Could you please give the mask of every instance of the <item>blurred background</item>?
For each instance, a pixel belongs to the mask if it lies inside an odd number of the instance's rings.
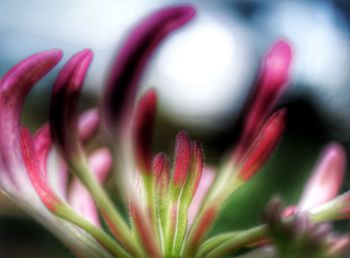
[[[288,204],[297,202],[305,182],[321,149],[327,142],[335,140],[342,142],[350,154],[350,2],[343,0],[314,1],[310,0],[276,1],[253,0],[181,1],[159,0],[67,0],[55,1],[33,0],[0,0],[0,76],[20,60],[40,50],[58,48],[64,50],[65,60],[82,48],[91,48],[95,54],[82,97],[82,106],[86,107],[98,103],[112,59],[124,37],[136,22],[156,8],[177,3],[192,3],[198,10],[198,15],[189,25],[172,35],[161,47],[153,59],[143,79],[143,88],[156,87],[159,93],[160,108],[157,122],[155,148],[172,154],[174,136],[178,130],[184,128],[195,138],[203,141],[207,164],[217,164],[237,136],[237,124],[244,104],[254,84],[262,55],[277,38],[284,38],[292,43],[295,56],[289,88],[279,105],[288,107],[288,129],[275,154],[264,169],[229,201],[222,216],[214,228],[213,233],[250,227],[259,223],[266,203],[275,194],[281,195]],[[9,202],[5,197],[1,197],[0,208],[0,258],[72,257],[63,245],[44,229]],[[34,129],[46,120],[51,86],[62,62],[53,72],[37,85],[30,95],[25,108],[24,122]],[[350,229],[347,222],[337,225],[339,231]],[[349,188],[350,180],[345,180],[344,190]]]

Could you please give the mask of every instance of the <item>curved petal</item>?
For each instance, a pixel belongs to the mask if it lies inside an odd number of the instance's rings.
[[[71,159],[72,155],[80,153],[81,146],[78,135],[77,116],[77,109],[78,99],[87,71],[92,60],[93,55],[90,50],[83,50],[72,57],[65,65],[61,71],[56,81],[52,94],[50,109],[50,125],[52,137],[59,147],[64,157]]]
[[[142,96],[136,108],[135,112],[133,129],[134,135],[134,143],[136,155],[136,160],[139,167],[140,171],[144,173],[151,174],[152,172],[151,166],[152,160],[152,143],[153,129],[156,112],[157,104],[157,96],[155,90],[149,90]]]
[[[161,153],[158,153],[154,158],[152,164],[153,177],[156,183],[156,185],[167,189],[169,185],[170,174],[169,169],[169,162],[168,158],[165,154]]]
[[[285,91],[287,85],[290,68],[292,60],[292,49],[288,42],[281,40],[277,40],[273,45],[264,58],[263,61],[255,92],[254,92],[248,108],[243,126],[241,138],[239,144],[240,151],[237,155],[240,157],[252,142],[265,122],[267,117],[283,92]]]
[[[184,6],[169,7],[159,10],[139,23],[128,36],[122,45],[113,65],[109,81],[106,88],[104,96],[103,111],[104,117],[106,124],[114,129],[121,127],[125,121],[123,120],[129,117],[134,104],[137,88],[144,71],[147,63],[154,53],[161,41],[172,32],[186,24],[195,14],[195,10],[191,6],[182,5]]]
[[[262,166],[270,156],[277,145],[277,144],[280,139],[285,128],[286,109],[280,109],[270,116],[270,117],[263,126],[251,145],[249,149],[240,163],[241,167],[239,171],[239,177],[246,181],[250,179]]]
[[[36,155],[35,150],[31,136],[27,129],[23,128],[21,131],[21,146],[24,164],[28,172],[30,179],[35,190],[40,198],[42,202],[50,211],[55,212],[57,206],[62,205],[62,201],[60,199],[53,191],[49,185],[47,181],[46,175],[43,174],[40,168],[39,163],[35,155]]]
[[[26,96],[35,83],[48,73],[60,60],[62,56],[61,50],[49,50],[32,55],[15,66],[1,79],[0,88],[0,158],[1,164],[0,173],[1,187],[17,205],[30,214],[40,223],[46,226],[55,235],[65,243],[75,253],[83,257],[93,258],[99,256],[106,257],[110,257],[108,253],[102,249],[99,244],[86,233],[75,227],[62,222],[50,213],[41,203],[33,188],[26,170],[22,153],[21,132],[20,121],[23,104]],[[38,164],[33,167],[40,167]],[[33,145],[31,150],[34,151]]]
[[[186,132],[184,131],[180,131],[176,136],[175,149],[174,154],[175,152],[174,165],[173,180],[173,184],[178,187],[182,187],[185,184],[187,175],[190,167],[191,157],[191,143],[190,138]]]
[[[2,78],[0,86],[0,154],[3,168],[1,169],[1,173],[7,173],[13,184],[18,186],[23,179],[23,175],[18,175],[18,171],[21,171],[22,161],[20,143],[20,125],[21,113],[26,96],[35,83],[39,81],[44,76],[60,61],[62,54],[60,50],[50,50],[34,54],[16,65]]]
[[[66,205],[56,194],[52,189],[49,184],[46,177],[43,174],[39,166],[39,163],[35,155],[36,155],[34,145],[31,136],[29,132],[26,128],[22,128],[21,133],[21,148],[23,156],[23,160],[33,187],[36,192],[41,200],[48,210],[55,214],[60,209]],[[80,230],[81,237],[76,239],[85,239],[85,241],[92,241],[91,243],[85,242],[91,249],[92,245],[97,247],[93,240],[88,238],[84,237],[85,233],[83,230]],[[65,228],[73,234],[76,227],[73,226]],[[98,248],[98,252],[105,255],[106,253],[102,248]],[[69,244],[70,246],[74,246],[75,242]],[[57,221],[55,226],[56,226],[61,223]],[[89,251],[94,251],[93,249]]]
[[[52,142],[50,129],[49,124],[45,124],[38,129],[34,136],[33,140],[37,159],[38,159],[39,165],[45,176],[47,176],[49,183],[57,194],[66,201],[66,194],[68,179],[68,170],[64,161],[54,152],[49,157],[49,154],[52,149]],[[78,128],[78,133],[80,141],[85,142],[91,139],[97,131],[99,123],[99,112],[95,107],[86,111],[79,117]]]
[[[331,200],[336,197],[340,189],[344,176],[346,164],[346,156],[345,151],[341,145],[337,143],[331,143],[325,147],[305,187],[301,198],[297,208],[300,211],[305,211],[327,202]]]
[[[190,173],[187,178],[185,188],[186,190],[188,186],[189,193],[188,191],[188,193],[190,198],[192,199],[196,191],[200,181],[202,175],[204,162],[204,156],[201,144],[197,141],[193,141],[191,147],[192,153],[191,164]]]
[[[46,176],[47,166],[48,155],[50,151],[52,144],[50,129],[48,124],[45,124],[45,125],[38,129],[34,136],[33,141],[34,146],[35,150],[35,154],[39,163],[40,168]]]

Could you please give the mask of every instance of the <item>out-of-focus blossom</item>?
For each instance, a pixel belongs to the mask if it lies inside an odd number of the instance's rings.
[[[269,234],[274,245],[275,245],[277,256],[281,258],[285,258],[290,256],[290,254],[298,254],[298,257],[319,258],[341,257],[350,247],[350,235],[342,235],[334,233],[330,224],[331,223],[312,223],[307,213],[299,213],[287,220],[285,220],[282,204],[277,197],[270,202],[267,209],[265,218],[267,222]]]

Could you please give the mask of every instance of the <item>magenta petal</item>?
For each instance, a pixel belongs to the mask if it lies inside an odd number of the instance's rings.
[[[61,71],[57,79],[53,89],[50,110],[50,119],[51,133],[54,140],[58,145],[66,158],[71,158],[71,154],[78,154],[80,147],[77,120],[77,109],[78,99],[87,71],[92,60],[93,55],[90,50],[83,50],[72,57],[65,65]]]
[[[32,87],[56,65],[60,60],[63,54],[58,50],[50,50],[34,54],[16,65],[2,78],[0,86],[0,153],[3,167],[5,166],[4,171],[8,171],[11,178],[16,182],[16,171],[19,171],[18,167],[21,163],[20,132],[20,124],[21,114],[25,98]]]
[[[336,197],[340,189],[344,177],[346,162],[346,156],[345,151],[341,145],[337,143],[332,143],[327,146],[322,153],[315,167],[307,184],[304,189],[301,200],[298,205],[298,210],[305,211],[327,202],[331,200]]]
[[[262,166],[265,163],[272,153],[277,145],[285,129],[286,111],[285,109],[280,109],[271,115],[265,123],[252,143],[239,165],[241,166],[238,176],[245,181],[249,180]]]
[[[173,177],[173,181],[174,185],[178,186],[182,186],[185,184],[187,175],[190,167],[191,157],[191,144],[190,139],[188,135],[185,131],[181,131],[176,135],[175,150],[174,168]]]
[[[185,6],[169,7],[159,10],[139,23],[128,36],[122,45],[121,49],[115,60],[111,73],[110,79],[104,95],[104,105],[103,109],[107,125],[112,126],[119,126],[126,121],[123,120],[130,116],[134,102],[138,85],[148,61],[151,57],[162,40],[173,31],[183,26],[194,16],[195,12],[193,7]]]
[[[292,51],[288,42],[278,39],[267,53],[264,59],[255,91],[246,115],[246,119],[243,126],[243,133],[241,138],[240,147],[244,149],[251,143],[265,121],[281,94],[285,90],[288,80],[290,66],[292,59]]]
[[[28,130],[24,128],[21,131],[21,147],[23,158],[24,164],[27,170],[30,179],[34,188],[41,200],[44,205],[51,211],[55,211],[57,204],[58,206],[61,202],[60,200],[48,184],[47,179],[40,168],[38,161],[35,155],[35,151],[32,139],[30,134]]]
[[[262,70],[262,87],[265,87],[266,93],[270,93],[270,96],[273,100],[277,95],[279,90],[284,87],[288,80],[290,67],[292,59],[292,51],[291,47],[287,41],[281,40],[277,40],[268,52],[264,60]]]
[[[59,157],[54,163],[54,167],[48,168],[48,162],[49,154],[51,150],[52,146],[52,142],[50,129],[49,124],[45,124],[39,128],[35,134],[33,139],[35,150],[36,156],[38,160],[41,171],[42,170],[45,177],[47,176],[49,182],[54,189],[60,196],[64,197],[66,196],[66,192],[68,180],[67,175],[68,172],[65,164]],[[88,140],[94,135],[97,130],[99,123],[99,115],[98,110],[94,108],[84,112],[79,118],[78,129],[79,139],[83,142]]]
[[[196,191],[202,175],[203,169],[204,157],[202,148],[201,144],[197,141],[193,141],[195,142],[192,142],[192,157],[190,174],[189,176],[190,184],[193,184],[192,193],[191,197],[192,196],[194,195]]]
[[[155,180],[155,182],[159,182],[158,181],[162,173],[163,169],[167,163],[167,158],[165,154],[161,153],[158,153],[153,159],[152,166],[153,176]]]
[[[153,176],[156,183],[157,188],[160,190],[159,194],[161,195],[165,195],[168,189],[169,185],[170,178],[169,161],[168,157],[164,154],[160,153],[155,156],[153,160],[152,165]]]
[[[136,108],[134,120],[134,129],[133,127],[134,135],[134,141],[136,156],[137,163],[139,167],[141,172],[151,174],[152,145],[154,120],[155,120],[157,99],[156,92],[153,90],[149,90],[142,96]]]
[[[46,174],[47,166],[48,155],[52,145],[50,130],[49,126],[50,125],[46,124],[42,127],[35,133],[33,141],[35,150],[35,153],[38,160],[40,169]]]

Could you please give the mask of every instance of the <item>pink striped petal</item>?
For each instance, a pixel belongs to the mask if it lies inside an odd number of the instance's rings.
[[[129,214],[133,221],[133,224],[136,230],[137,230],[141,241],[140,241],[148,255],[145,255],[145,257],[149,257],[160,258],[161,256],[159,252],[158,247],[156,244],[156,238],[153,234],[153,232],[150,227],[151,223],[148,220],[148,216],[145,216],[144,212],[140,209],[139,204],[134,200],[130,200],[129,205]]]
[[[198,215],[199,209],[212,184],[214,180],[215,176],[215,171],[212,167],[205,166],[203,169],[202,175],[199,182],[197,189],[194,195],[193,199],[189,208],[188,217],[188,228],[191,226],[196,216]]]
[[[193,236],[190,240],[190,244],[188,245],[192,248],[193,247],[197,247],[198,245],[203,239],[212,225],[218,213],[218,209],[217,204],[214,204],[205,209],[202,214],[201,219],[199,222],[198,226],[196,227],[196,231],[193,232]]]
[[[39,128],[39,129],[35,134],[33,140],[35,151],[36,156],[39,163],[40,168],[46,176],[47,166],[48,155],[52,146],[51,136],[50,131],[49,125],[45,124],[43,127]]]
[[[61,201],[53,191],[49,185],[45,176],[40,169],[39,164],[37,160],[35,155],[35,151],[32,139],[30,134],[27,129],[23,128],[21,131],[21,147],[23,158],[24,163],[29,175],[29,177],[35,190],[40,198],[42,202],[50,211],[54,212],[57,206],[61,204]]]
[[[136,160],[139,167],[140,171],[144,173],[151,174],[152,172],[151,167],[153,130],[155,117],[156,113],[157,103],[157,98],[155,90],[149,90],[142,96],[136,108],[136,111],[134,119],[134,129],[133,127],[134,135],[134,141],[136,156]]]
[[[80,182],[78,178],[74,178],[72,183],[71,188],[69,195],[69,202],[72,207],[76,211],[96,226],[100,226],[100,221],[97,209],[93,199],[91,195],[84,185]],[[112,158],[111,154],[108,149],[100,149],[91,154],[89,158],[89,165],[99,183],[103,184],[106,180],[111,169],[112,165]]]
[[[156,183],[156,186],[160,189],[160,193],[164,193],[165,194],[168,188],[170,179],[169,163],[169,159],[168,158],[165,154],[161,153],[155,156],[153,160],[152,165],[153,176]]]
[[[292,51],[288,42],[282,40],[278,40],[267,53],[263,60],[261,71],[254,94],[247,112],[243,127],[241,140],[239,144],[240,152],[238,156],[242,155],[250,145],[265,122],[267,117],[276,103],[282,93],[285,89],[288,81],[289,72],[292,59]]]
[[[34,54],[16,65],[2,78],[0,86],[0,153],[3,169],[1,169],[2,173],[8,173],[8,177],[12,178],[12,183],[17,184],[14,182],[21,180],[21,175],[17,175],[16,171],[21,171],[20,167],[22,163],[22,158],[20,138],[20,124],[22,108],[26,97],[31,88],[55,66],[60,60],[63,54],[58,50],[50,50]]]
[[[33,139],[36,153],[38,159],[42,166],[41,167],[46,169],[46,165],[48,154],[52,146],[51,134],[49,124],[45,124],[39,128],[35,134]],[[86,111],[80,116],[78,124],[78,129],[79,139],[83,142],[88,140],[95,134],[99,124],[99,115],[97,109],[93,108]]]
[[[239,171],[239,177],[246,181],[250,179],[262,166],[270,156],[275,148],[281,137],[285,127],[286,110],[282,109],[275,112],[267,121],[262,128],[254,141],[251,145],[250,148],[241,162],[241,167]]]
[[[154,53],[161,41],[167,37],[172,32],[186,24],[194,15],[195,11],[191,6],[183,6],[169,7],[159,10],[139,23],[131,32],[122,45],[121,49],[115,60],[111,73],[110,79],[105,92],[103,110],[106,120],[106,124],[115,128],[119,128],[124,125],[126,119],[130,116],[134,103],[137,89],[147,63]]]
[[[66,192],[68,180],[68,171],[65,164],[60,157],[54,155],[55,159],[49,159],[49,155],[52,149],[52,144],[51,133],[49,125],[47,123],[40,127],[37,131],[34,136],[33,141],[35,150],[35,154],[38,161],[39,166],[42,172],[44,177],[48,179],[48,184],[52,187],[53,191],[60,197],[65,200],[66,198]]]
[[[68,170],[63,160],[56,156],[51,162],[53,164],[48,167],[49,152],[50,153],[52,146],[51,132],[50,131],[49,124],[45,124],[38,129],[34,136],[33,143],[34,141],[35,150],[39,165],[45,176],[47,174],[48,179],[50,184],[58,195],[64,199],[66,199],[66,192],[68,180]],[[78,125],[78,129],[79,139],[83,142],[87,141],[96,133],[99,123],[99,115],[97,109],[93,108],[84,112],[79,119]]]
[[[70,159],[75,154],[79,153],[81,148],[78,136],[77,115],[77,111],[78,99],[87,71],[92,60],[93,55],[90,50],[83,50],[72,57],[65,65],[61,71],[57,79],[53,89],[50,110],[50,121],[51,133],[54,140],[60,148],[64,157]]]
[[[176,138],[175,147],[174,169],[173,176],[173,182],[175,186],[182,186],[185,184],[187,175],[190,167],[191,157],[191,143],[190,139],[188,135],[185,131],[181,131],[177,134]]]
[[[204,158],[203,152],[201,144],[197,141],[193,141],[192,144],[192,154],[191,165],[190,174],[188,177],[189,185],[191,185],[191,198],[193,197],[196,191],[200,181],[202,174],[203,170]]]
[[[312,173],[310,178],[307,183],[298,206],[298,211],[305,211],[327,202],[331,200],[336,197],[340,189],[344,176],[346,164],[346,156],[345,151],[341,145],[337,143],[331,143],[324,149]]]

